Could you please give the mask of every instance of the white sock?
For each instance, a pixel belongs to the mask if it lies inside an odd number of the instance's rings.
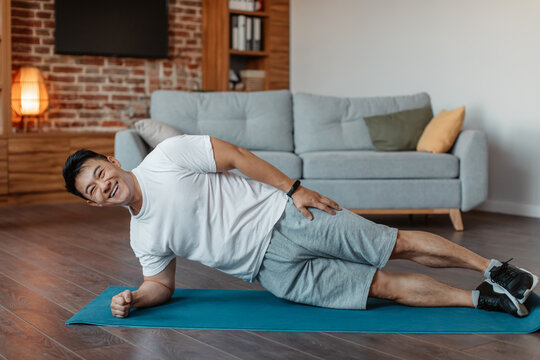
[[[478,307],[479,293],[480,293],[479,290],[473,290],[472,293],[472,297],[473,305],[476,309]]]
[[[495,259],[491,259],[491,261],[486,270],[484,274],[484,276],[486,279],[490,279],[490,271],[493,267],[497,266],[501,266],[502,264],[501,262]]]

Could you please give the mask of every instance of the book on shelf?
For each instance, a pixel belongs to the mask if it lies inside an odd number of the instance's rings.
[[[238,18],[238,50],[245,51],[246,49],[246,16],[244,15],[239,15]]]
[[[261,18],[255,17],[253,20],[253,50],[256,51],[262,51],[262,40],[261,42],[262,36],[262,23]]]
[[[242,79],[247,78],[264,78],[265,76],[265,70],[259,70],[248,69],[244,70],[241,70],[240,72],[240,76]]]
[[[252,38],[253,38],[252,34],[252,30],[253,26],[252,27],[253,18],[251,17],[247,17],[246,20],[246,46],[245,50],[249,50],[247,51],[253,50],[253,45]]]
[[[248,91],[263,91],[265,88],[265,82],[266,70],[256,70],[250,69],[248,70],[241,70],[240,73],[241,82],[243,85],[243,90]]]
[[[234,49],[238,49],[238,16],[232,16],[231,19],[231,48]]]
[[[230,10],[251,11],[261,11],[263,7],[263,1],[261,0],[229,0],[229,8]]]
[[[262,51],[262,19],[259,17],[255,17],[243,15],[231,15],[231,49],[245,51]]]

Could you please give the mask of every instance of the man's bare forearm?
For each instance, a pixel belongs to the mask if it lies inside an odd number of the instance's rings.
[[[259,158],[249,151],[241,147],[240,149],[241,156],[238,157],[235,162],[235,168],[248,177],[253,179],[273,186],[287,193],[295,181],[291,179],[275,167],[264,160]]]
[[[164,285],[158,282],[152,281],[144,281],[138,289],[132,293],[133,297],[131,308],[139,308],[155,306],[160,305],[166,302],[171,298],[172,294],[171,290]]]

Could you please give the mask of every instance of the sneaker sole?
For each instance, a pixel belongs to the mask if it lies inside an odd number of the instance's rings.
[[[504,288],[497,284],[495,284],[491,283],[494,292],[501,294],[505,294],[512,302],[513,303],[517,310],[517,315],[520,317],[524,317],[528,315],[529,313],[526,307],[521,303]]]
[[[522,268],[519,269],[530,274],[533,278],[533,283],[530,289],[526,290],[522,299],[518,299],[518,300],[521,304],[525,303],[525,302],[529,296],[531,294],[538,284],[538,277],[527,270]]]
[[[525,291],[523,297],[519,299],[515,297],[507,292],[506,293],[516,299],[519,303],[524,304],[530,295],[536,287],[538,284],[539,277],[527,270],[522,268],[518,268],[521,270],[529,274],[533,277],[533,283],[531,287]],[[494,282],[490,279],[484,279],[493,286],[496,285],[502,288],[502,286]]]

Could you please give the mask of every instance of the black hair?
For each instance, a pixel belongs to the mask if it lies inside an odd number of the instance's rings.
[[[75,181],[77,177],[82,169],[85,163],[90,159],[96,159],[107,160],[107,157],[103,155],[87,149],[81,149],[76,152],[70,155],[67,159],[62,172],[65,182],[65,186],[68,192],[87,200],[87,198],[75,188]]]

